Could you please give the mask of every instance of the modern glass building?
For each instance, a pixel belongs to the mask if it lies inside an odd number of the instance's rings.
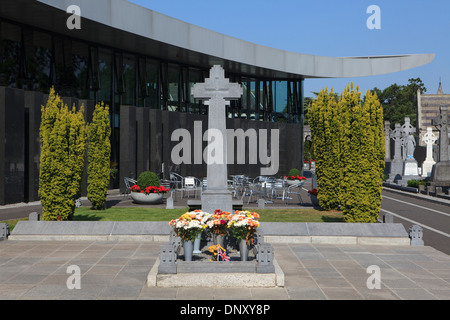
[[[85,105],[88,121],[96,102],[103,101],[110,106],[112,133],[112,163],[118,167],[120,174],[119,183],[126,176],[136,177],[143,170],[151,170],[161,174],[173,171],[186,175],[205,176],[206,166],[195,164],[178,166],[171,163],[170,150],[176,142],[171,141],[171,133],[177,128],[183,127],[193,132],[194,121],[204,122],[203,131],[207,128],[207,107],[192,98],[190,91],[193,84],[204,80],[213,64],[220,64],[226,71],[226,77],[241,84],[244,92],[240,100],[232,101],[227,110],[228,128],[280,129],[280,160],[279,175],[285,174],[291,167],[302,167],[303,115],[303,83],[307,78],[346,77],[366,76],[399,71],[430,63],[435,55],[413,55],[370,57],[336,58],[299,54],[262,46],[211,31],[164,15],[123,0],[77,0],[69,1],[47,0],[1,0],[0,5],[0,204],[37,200],[39,161],[39,136],[40,106],[45,103],[49,88],[53,86],[68,104]],[[263,164],[230,164],[229,173],[256,175]],[[68,5],[76,5],[81,9],[80,29],[69,28],[72,13],[67,11]]]

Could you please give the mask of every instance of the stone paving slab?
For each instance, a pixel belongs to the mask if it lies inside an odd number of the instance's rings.
[[[450,299],[450,256],[429,247],[316,244],[274,244],[275,258],[284,275],[284,286],[275,288],[183,288],[179,287],[171,288],[147,287],[147,276],[157,260],[161,243],[154,242],[104,241],[27,241],[5,240],[0,242],[0,299],[26,300],[33,299],[56,299],[60,300],[79,299],[93,300],[130,299],[137,300],[141,299],[210,300],[289,300],[306,299],[310,300],[367,299],[395,300],[408,299]],[[81,289],[69,290],[66,282],[71,274],[67,274],[67,266],[78,265],[81,271]],[[379,265],[381,288],[370,290],[367,286],[367,280],[372,275],[366,271],[370,265]]]

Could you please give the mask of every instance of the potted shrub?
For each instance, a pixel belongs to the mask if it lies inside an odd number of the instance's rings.
[[[137,184],[131,187],[131,196],[134,202],[139,203],[146,204],[150,204],[157,203],[161,202],[163,198],[163,194],[171,190],[160,185],[160,180],[154,172],[149,171],[145,171],[140,174],[137,181]]]
[[[301,171],[295,168],[294,168],[290,170],[288,176],[284,176],[284,178],[287,182],[289,186],[290,185],[299,184],[302,180],[306,180],[306,177],[305,177],[301,175]]]

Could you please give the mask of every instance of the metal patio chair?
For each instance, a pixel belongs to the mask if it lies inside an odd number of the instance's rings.
[[[124,194],[124,198],[126,198],[130,195],[132,186],[137,184],[137,181],[131,178],[125,176],[124,181],[126,188]]]

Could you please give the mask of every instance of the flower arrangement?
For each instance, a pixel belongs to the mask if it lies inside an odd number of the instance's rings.
[[[129,189],[133,192],[143,193],[147,194],[160,193],[165,193],[170,192],[170,189],[163,186],[158,186],[160,187],[154,186],[149,186],[144,189],[141,189],[138,185],[134,185]]]
[[[318,190],[315,188],[313,189],[308,191],[309,194],[315,196],[319,195],[318,194]]]
[[[217,209],[210,220],[207,223],[208,226],[210,231],[215,235],[226,235],[228,230],[228,222],[231,218],[231,213],[223,211],[219,209]]]
[[[196,210],[189,212],[187,212],[175,220],[172,220],[168,223],[174,228],[174,232],[184,241],[194,241],[200,233],[208,227],[208,221],[212,218],[211,214],[204,212],[200,210]]]
[[[231,231],[234,237],[239,240],[246,240],[247,244],[253,243],[254,239],[254,233],[256,232],[256,228],[259,227],[259,216],[256,212],[244,211],[235,211],[235,213],[229,217],[228,227]]]

